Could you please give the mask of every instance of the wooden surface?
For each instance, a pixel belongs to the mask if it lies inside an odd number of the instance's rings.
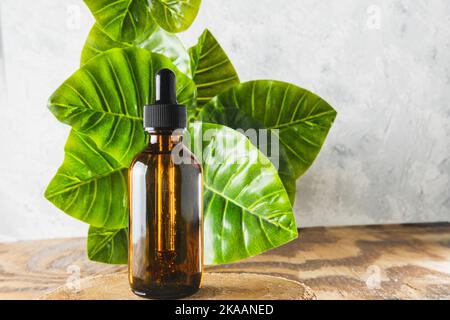
[[[207,268],[208,272],[265,274],[302,282],[311,288],[318,299],[450,299],[450,223],[441,224],[377,226],[330,228],[313,228],[301,230],[299,239],[284,246],[261,255],[232,264]],[[85,249],[85,239],[62,239],[57,240],[27,241],[0,245],[0,299],[12,299],[37,298],[77,278],[77,273],[84,279],[98,275],[106,275],[127,271],[123,266],[116,266],[94,263],[87,260]]]
[[[315,296],[309,288],[299,282],[273,276],[247,273],[215,273],[205,272],[202,284],[202,289],[195,294],[185,299],[200,300],[241,300],[245,299],[254,300],[271,300],[275,299],[292,300],[314,300]],[[69,299],[70,300],[125,300],[123,299],[133,300],[144,299],[133,294],[130,290],[126,273],[114,273],[116,274],[102,275],[83,279],[80,283],[80,289],[75,291],[73,287],[62,286],[51,292],[40,297],[40,299],[53,300]]]

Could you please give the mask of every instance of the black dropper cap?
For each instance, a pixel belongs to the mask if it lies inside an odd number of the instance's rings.
[[[161,69],[155,76],[155,96],[156,98],[154,104],[144,106],[144,128],[146,131],[173,130],[186,127],[186,107],[177,103],[176,94],[176,77],[173,71],[169,69]]]

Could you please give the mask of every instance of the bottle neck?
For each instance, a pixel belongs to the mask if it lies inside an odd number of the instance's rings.
[[[184,131],[177,130],[177,132],[171,131],[152,131],[148,132],[149,136],[148,148],[149,148],[151,152],[171,152],[174,147],[183,141],[183,137]]]

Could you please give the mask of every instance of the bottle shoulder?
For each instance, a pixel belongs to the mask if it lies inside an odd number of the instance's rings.
[[[134,157],[131,163],[130,168],[132,168],[137,165],[154,166],[157,159],[164,159],[169,162],[176,166],[191,166],[197,169],[202,173],[202,168],[201,164],[195,155],[184,145],[177,149],[167,152],[156,152],[150,148],[147,147]]]

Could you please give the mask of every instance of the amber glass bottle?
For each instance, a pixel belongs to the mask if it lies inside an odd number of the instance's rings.
[[[129,172],[129,196],[130,206],[129,229],[129,280],[132,291],[137,295],[152,298],[180,298],[194,293],[200,288],[203,266],[203,250],[202,217],[203,210],[202,193],[202,169],[195,157],[182,143],[183,133],[179,128],[184,128],[186,124],[186,107],[177,104],[175,90],[175,75],[169,69],[163,69],[156,74],[156,101],[154,105],[144,107],[144,126],[149,135],[149,144],[132,162]]]

